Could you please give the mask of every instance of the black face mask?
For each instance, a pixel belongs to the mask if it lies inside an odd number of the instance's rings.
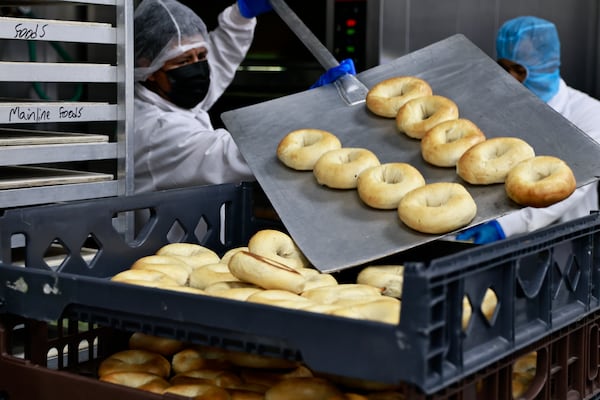
[[[171,83],[171,90],[168,94],[171,101],[178,106],[183,108],[190,109],[194,107],[198,104],[205,98],[209,88],[210,82],[209,65],[207,60],[204,60],[166,71],[165,71]]]

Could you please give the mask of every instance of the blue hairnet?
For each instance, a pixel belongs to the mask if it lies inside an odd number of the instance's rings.
[[[162,68],[165,62],[193,48],[202,47],[208,47],[207,42],[208,38],[207,29],[201,18],[186,6],[175,0],[143,0],[134,13],[134,42],[135,64],[134,75],[135,81],[143,81],[154,72]]]
[[[496,39],[496,45],[497,59],[504,58],[522,65],[527,71],[527,76],[523,84],[545,102],[549,101],[558,91],[560,79],[560,43],[557,30],[553,23],[537,17],[523,16],[507,21],[501,26]]]

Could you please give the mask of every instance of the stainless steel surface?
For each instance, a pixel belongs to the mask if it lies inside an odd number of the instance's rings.
[[[361,202],[355,190],[332,190],[318,185],[311,172],[298,172],[285,167],[276,159],[276,148],[280,140],[291,130],[310,127],[329,130],[339,137],[344,147],[365,147],[376,153],[382,163],[396,161],[407,162],[419,169],[429,183],[444,181],[464,183],[456,174],[454,168],[438,168],[425,164],[420,154],[420,142],[397,132],[394,120],[377,117],[368,111],[364,104],[349,107],[341,103],[333,84],[225,113],[222,118],[292,237],[313,264],[322,271],[333,271],[370,262],[434,240],[442,236],[417,233],[401,223],[395,211],[381,211],[370,209]],[[419,76],[429,82],[435,94],[449,97],[457,103],[462,117],[470,119],[478,125],[488,137],[517,136],[529,142],[538,154],[555,155],[564,159],[573,169],[579,186],[592,182],[600,169],[599,146],[506,73],[489,57],[462,35],[455,35],[417,51],[359,74],[359,79],[369,87],[386,78],[401,75]],[[471,225],[495,218],[518,209],[506,196],[503,185],[477,186],[465,184],[478,205],[478,212]]]
[[[271,0],[272,7],[293,32],[297,35],[300,40],[309,50],[312,54],[326,70],[336,67],[340,64],[330,52],[305,25],[298,17],[292,9],[288,6],[284,0]],[[354,75],[346,75],[341,79],[337,80],[335,84],[343,100],[349,105],[357,104],[364,102],[368,89]]]

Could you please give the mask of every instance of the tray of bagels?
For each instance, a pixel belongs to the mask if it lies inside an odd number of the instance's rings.
[[[224,113],[222,118],[286,228],[309,260],[322,272],[337,271],[398,253],[445,236],[450,237],[459,230],[528,207],[545,207],[567,198],[576,188],[593,182],[600,166],[599,147],[595,142],[531,93],[463,35],[455,35],[392,61],[359,73],[357,78],[370,89],[363,103],[350,105],[342,101],[333,84]]]
[[[599,307],[595,284],[597,273],[590,244],[599,241],[600,214],[543,229],[524,238],[508,239],[486,246],[450,241],[433,241],[375,261],[329,273],[318,270],[280,223],[257,219],[251,213],[255,183],[203,186],[103,199],[96,199],[7,210],[0,218],[0,312],[45,321],[69,319],[183,342],[210,358],[226,349],[271,366],[286,361],[288,374],[301,366],[305,384],[323,384],[322,379],[364,396],[383,389],[398,396],[405,384],[427,393],[435,392],[569,324]],[[114,219],[125,212],[151,209],[150,218],[133,240],[119,230]],[[133,385],[133,379],[99,370],[96,377],[110,384]],[[16,262],[10,243],[24,235],[24,263]],[[129,369],[141,368],[146,357],[114,356]],[[157,386],[166,392],[178,394],[173,372]],[[55,262],[59,246],[68,253],[60,264]],[[174,242],[174,227],[184,233]],[[48,248],[52,248],[52,265],[47,263]],[[228,363],[241,358],[227,354]],[[89,256],[90,248],[98,248],[93,257]]]

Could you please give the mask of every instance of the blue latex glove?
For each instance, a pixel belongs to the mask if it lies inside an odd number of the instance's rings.
[[[331,83],[335,81],[340,77],[347,74],[355,75],[356,73],[354,63],[352,59],[346,59],[341,61],[339,66],[334,67],[325,72],[310,88],[311,89],[325,85]]]
[[[496,220],[493,220],[468,229],[467,229],[456,235],[456,240],[471,241],[476,244],[484,244],[503,239],[506,237],[502,228]]]
[[[249,19],[272,10],[272,7],[269,0],[237,0],[238,7],[242,16]]]

